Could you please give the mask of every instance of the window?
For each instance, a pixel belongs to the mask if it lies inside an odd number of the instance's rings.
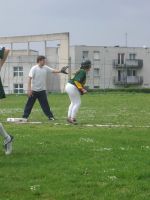
[[[23,76],[23,67],[21,66],[15,66],[14,68],[13,66],[13,71],[14,77],[17,76]]]
[[[130,55],[129,53],[129,59],[131,60],[135,60],[136,58],[136,54],[135,53],[131,53]]]
[[[96,68],[100,68],[100,60],[94,60],[93,63],[93,67]]]
[[[121,72],[122,71],[118,70],[118,81],[121,81]]]
[[[83,51],[82,53],[82,57],[83,59],[87,59],[88,57],[88,51]]]
[[[125,54],[123,53],[118,53],[118,64],[124,64],[124,60]]]
[[[136,70],[133,70],[133,76],[136,76]]]
[[[96,68],[100,68],[100,60],[94,60],[93,63],[93,67]]]
[[[23,84],[14,84],[14,93],[18,94],[22,94],[23,92]]]
[[[100,86],[96,86],[95,84],[94,89],[96,89],[100,88]]]
[[[137,74],[136,70],[129,69],[128,71],[127,69],[127,76],[136,76]]]
[[[94,51],[94,60],[99,60],[100,58],[100,52],[98,51]]]
[[[99,68],[95,68],[93,73],[95,77],[96,76],[99,76],[100,75],[100,71]]]

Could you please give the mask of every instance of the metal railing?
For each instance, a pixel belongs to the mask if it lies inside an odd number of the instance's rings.
[[[132,59],[126,59],[124,63],[123,64],[119,63],[117,59],[116,59],[114,60],[113,61],[113,67],[116,68],[139,68],[139,69],[143,67],[143,60],[141,59],[136,59],[130,60]]]
[[[138,85],[143,84],[143,77],[141,76],[125,76],[125,77],[118,79],[118,77],[114,77],[113,81],[115,85]]]

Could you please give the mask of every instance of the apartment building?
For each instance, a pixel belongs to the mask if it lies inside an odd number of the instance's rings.
[[[150,61],[150,48],[134,47],[121,47],[117,46],[113,47],[89,46],[81,46],[77,45],[77,46],[70,46],[71,64],[72,74],[79,68],[82,61],[89,58],[92,62],[92,67],[91,71],[87,74],[87,86],[92,89],[101,88],[101,89],[110,88],[135,87],[139,88],[144,87],[150,88],[150,65],[149,67]]]

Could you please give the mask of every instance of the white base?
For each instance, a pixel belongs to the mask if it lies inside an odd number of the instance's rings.
[[[27,119],[23,118],[7,118],[7,122],[27,122]]]

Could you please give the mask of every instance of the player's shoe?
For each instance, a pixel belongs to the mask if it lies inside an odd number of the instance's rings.
[[[12,153],[12,142],[14,137],[11,135],[10,134],[8,139],[7,137],[4,142],[4,146],[5,154],[8,155]]]
[[[67,118],[67,122],[68,122],[72,124],[77,125],[77,123],[75,119],[73,119]]]
[[[54,121],[56,119],[53,117],[47,118],[51,121]]]
[[[24,122],[28,122],[28,118],[22,117],[24,118],[20,118],[21,120],[20,121]]]
[[[22,118],[22,120],[21,118],[22,122],[28,122],[28,118]]]

